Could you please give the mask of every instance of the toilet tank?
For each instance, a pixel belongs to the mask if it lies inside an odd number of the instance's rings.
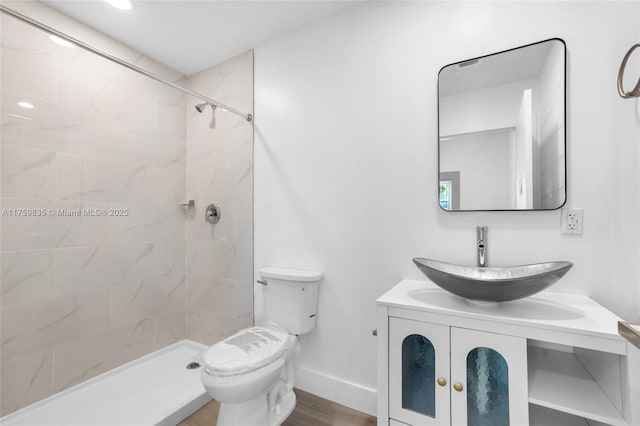
[[[318,272],[271,266],[262,268],[259,271],[263,282],[267,282],[263,289],[264,317],[265,321],[272,321],[280,325],[291,334],[300,335],[310,332],[315,326],[318,289],[322,274]]]

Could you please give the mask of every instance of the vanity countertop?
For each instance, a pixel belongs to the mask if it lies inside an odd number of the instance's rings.
[[[537,339],[554,334],[556,343],[564,344],[567,339],[579,341],[571,343],[579,347],[581,342],[586,346],[591,346],[591,341],[596,341],[594,349],[602,349],[622,354],[626,354],[626,341],[618,332],[618,322],[623,320],[587,296],[543,291],[527,298],[490,306],[483,306],[474,304],[465,299],[446,292],[429,281],[403,280],[379,298],[376,304],[389,307],[389,316],[393,316],[393,309],[399,309],[423,312],[422,317],[432,315],[436,318],[441,314],[458,320],[451,325],[464,327],[472,321],[474,325],[484,322],[486,330],[507,333],[515,327],[533,330],[529,337]]]

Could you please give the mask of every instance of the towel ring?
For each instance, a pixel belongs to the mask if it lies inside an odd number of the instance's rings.
[[[640,77],[638,82],[634,88],[631,92],[625,92],[623,88],[623,77],[625,68],[628,60],[632,53],[636,48],[640,48],[640,42],[632,46],[629,50],[624,57],[619,70],[617,83],[619,95],[623,98],[627,98],[640,97]]]

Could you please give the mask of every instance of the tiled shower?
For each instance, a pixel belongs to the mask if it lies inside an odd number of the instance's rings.
[[[2,401],[1,416],[186,337],[207,345],[253,322],[252,266],[253,126],[240,117],[221,111],[198,114],[193,107],[198,100],[76,47],[59,46],[47,34],[2,15],[2,92],[1,145],[2,149],[1,294],[1,383]],[[253,53],[248,52],[190,77],[182,75],[37,2],[4,2],[9,6],[108,51],[167,79],[245,111],[253,110]],[[204,207],[215,202],[222,208],[222,220],[216,225],[204,224]],[[182,207],[187,199],[195,199],[195,207]]]

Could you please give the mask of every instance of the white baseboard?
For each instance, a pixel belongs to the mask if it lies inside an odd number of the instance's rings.
[[[377,390],[316,371],[308,369],[303,366],[297,366],[296,371],[295,387],[305,391],[337,403],[371,415],[376,417],[377,397]]]

